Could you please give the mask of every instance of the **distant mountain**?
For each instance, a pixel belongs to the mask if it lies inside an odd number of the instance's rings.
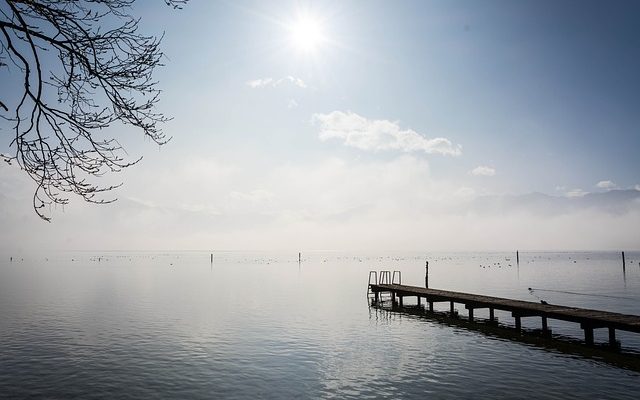
[[[500,214],[514,212],[527,212],[539,215],[558,215],[573,211],[590,209],[615,214],[620,214],[635,210],[640,210],[640,191],[632,189],[630,190],[614,190],[597,193],[589,193],[580,197],[574,197],[554,196],[536,192],[522,195],[481,196],[475,199],[471,208],[478,213]]]

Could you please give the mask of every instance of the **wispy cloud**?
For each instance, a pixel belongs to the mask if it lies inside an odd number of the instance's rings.
[[[287,76],[282,78],[277,79],[269,77],[252,80],[246,82],[246,85],[250,87],[255,89],[269,87],[277,87],[285,83],[293,85],[304,89],[308,87],[306,83],[300,78],[292,76]]]
[[[568,197],[572,198],[577,197],[582,197],[588,194],[590,192],[587,192],[581,189],[577,188],[575,189],[573,189],[565,193],[565,196]]]
[[[494,168],[487,166],[479,166],[468,172],[472,175],[477,176],[493,176],[496,174],[496,170]]]
[[[595,186],[601,189],[605,189],[608,190],[615,189],[618,187],[615,183],[610,180],[602,180],[604,181],[599,181]]]
[[[352,112],[333,111],[327,114],[313,114],[312,121],[320,125],[319,138],[324,141],[332,139],[342,140],[345,145],[368,151],[393,150],[399,150],[405,152],[424,152],[428,154],[437,154],[457,156],[461,154],[461,145],[455,145],[449,140],[445,138],[427,138],[412,129],[401,129],[397,122],[386,120],[371,120]]]

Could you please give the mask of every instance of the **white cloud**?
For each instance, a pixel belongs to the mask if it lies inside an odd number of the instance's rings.
[[[634,188],[636,191],[640,191],[640,184],[636,184]]]
[[[291,99],[288,101],[287,108],[291,109],[296,108],[300,105],[299,104],[295,99]]]
[[[577,197],[582,197],[589,193],[581,189],[577,188],[575,189],[573,189],[565,193],[565,196],[568,197],[572,198]]]
[[[374,151],[385,150],[398,150],[406,152],[422,151],[428,154],[461,155],[461,145],[453,145],[451,141],[445,138],[437,138],[429,139],[410,129],[402,130],[397,122],[386,120],[371,120],[352,112],[334,111],[328,114],[316,114],[312,115],[312,121],[320,125],[319,138],[324,141],[332,139],[342,140],[345,145],[364,150]]]
[[[307,84],[301,79],[293,76],[287,76],[282,78],[276,79],[270,77],[252,80],[246,82],[246,85],[254,89],[268,87],[278,87],[284,83],[288,83],[303,89],[307,88]]]
[[[596,186],[597,187],[601,189],[611,190],[612,189],[616,189],[617,187],[617,185],[613,182],[610,180],[604,180],[597,183]]]
[[[442,250],[490,250],[516,248],[524,243],[531,248],[560,249],[615,249],[635,246],[634,231],[640,222],[640,203],[630,203],[627,211],[612,214],[604,208],[578,206],[580,201],[562,199],[567,206],[555,213],[557,198],[542,199],[543,211],[551,208],[554,212],[537,212],[528,195],[510,207],[512,196],[497,196],[497,213],[490,207],[479,207],[473,189],[432,177],[426,158],[407,154],[392,159],[359,161],[333,157],[299,163],[277,161],[267,165],[263,159],[253,164],[247,154],[235,155],[236,160],[223,160],[213,157],[184,159],[160,165],[156,171],[140,168],[130,170],[127,185],[119,190],[121,200],[113,204],[97,206],[76,201],[63,212],[57,210],[52,224],[43,223],[34,215],[30,201],[34,185],[18,169],[0,168],[0,250],[13,252],[23,249],[148,249],[278,249],[395,250],[435,249]],[[421,232],[417,236],[406,232]]]
[[[273,84],[273,78],[263,78],[261,79],[257,79],[249,81],[246,82],[246,85],[252,88],[259,88],[271,85]]]
[[[496,170],[494,168],[487,166],[479,166],[470,171],[470,175],[471,174],[475,176],[493,176],[496,174]]]
[[[307,88],[307,86],[305,82],[302,79],[291,76],[289,76],[285,78],[282,79],[285,79],[296,86],[300,87],[301,88]]]

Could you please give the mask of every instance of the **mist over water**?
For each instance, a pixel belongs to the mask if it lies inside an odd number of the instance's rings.
[[[300,264],[297,253],[216,252],[213,264],[209,252],[51,253],[38,257],[3,256],[0,262],[0,397],[165,398],[408,398],[513,397],[558,398],[636,398],[640,385],[640,374],[594,359],[510,340],[424,318],[370,308],[365,294],[369,270],[401,270],[403,284],[424,285],[424,262],[429,259],[429,287],[640,315],[640,253],[628,253],[624,274],[619,253],[520,253],[519,268],[514,253],[371,253],[303,252]],[[578,339],[583,336],[578,324],[549,321],[553,333]],[[640,335],[617,332],[624,352],[640,352]],[[539,328],[539,318],[523,318],[524,328]],[[606,329],[596,331],[596,342],[606,342]],[[496,313],[501,323],[513,324],[508,314]],[[461,314],[467,314],[462,305],[457,306]]]

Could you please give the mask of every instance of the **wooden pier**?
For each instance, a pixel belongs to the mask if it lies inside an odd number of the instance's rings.
[[[585,344],[594,345],[594,329],[603,328],[608,328],[610,346],[618,347],[619,345],[616,339],[616,330],[620,330],[640,333],[640,316],[603,311],[571,307],[480,295],[397,284],[386,284],[369,283],[369,291],[375,295],[376,302],[380,299],[380,293],[390,293],[393,303],[403,307],[403,297],[417,297],[418,306],[424,298],[429,310],[433,313],[434,303],[443,302],[449,302],[451,315],[455,315],[454,304],[463,304],[468,311],[469,320],[474,321],[474,309],[489,309],[489,321],[495,321],[494,310],[499,310],[511,312],[517,330],[521,331],[521,318],[528,317],[541,317],[543,333],[549,332],[547,319],[554,319],[579,323],[584,332]]]

